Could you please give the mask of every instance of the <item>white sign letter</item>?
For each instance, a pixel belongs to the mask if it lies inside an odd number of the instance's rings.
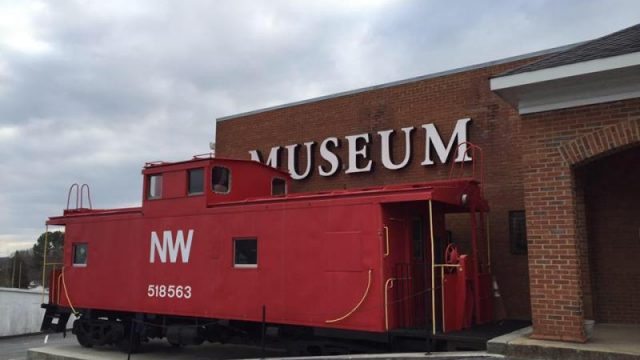
[[[272,147],[269,153],[269,155],[265,164],[274,168],[278,167],[278,154],[280,147]],[[260,154],[258,150],[251,150],[249,151],[251,158],[251,160],[258,162],[262,162]]]
[[[392,170],[396,170],[400,169],[404,167],[409,163],[411,156],[411,133],[415,127],[406,127],[401,129],[405,134],[405,154],[404,158],[402,162],[398,164],[394,164],[391,158],[391,152],[392,152],[390,143],[391,141],[390,136],[395,130],[391,130],[379,131],[378,133],[381,137],[381,156],[382,162],[385,168]]]
[[[188,232],[186,244],[184,238],[183,230],[178,230],[176,236],[176,240],[174,243],[172,233],[169,229],[163,232],[163,239],[161,244],[157,233],[154,231],[151,232],[150,263],[155,263],[155,253],[157,252],[161,263],[166,263],[167,251],[168,249],[170,263],[176,263],[178,257],[178,253],[181,253],[181,259],[183,263],[188,263],[190,254],[190,250],[194,231],[191,228]]]
[[[192,243],[193,230],[188,230],[187,240],[186,245],[184,240],[183,231],[178,229],[176,236],[176,240],[174,243],[171,238],[171,231],[164,231],[164,238],[165,242],[169,241],[169,255],[171,263],[176,263],[178,252],[181,252],[181,257],[182,263],[188,263],[190,253],[191,241]]]
[[[295,144],[286,146],[288,153],[288,169],[291,176],[294,180],[300,180],[306,178],[311,172],[313,160],[312,147],[314,144],[314,142],[307,142],[303,144],[306,148],[306,155],[307,163],[305,171],[301,174],[297,173],[296,166],[297,151],[296,150],[298,144]]]
[[[330,170],[325,171],[322,165],[318,166],[318,171],[321,176],[330,176],[336,173],[339,169],[340,162],[338,156],[327,148],[329,143],[333,143],[334,147],[339,147],[339,140],[335,137],[329,137],[322,142],[320,146],[320,154],[323,159],[329,162],[331,166]]]
[[[150,263],[155,263],[155,252],[157,251],[161,262],[163,263],[166,262],[166,244],[164,241],[160,245],[160,241],[156,232],[152,230],[151,235],[150,258]]]
[[[457,122],[446,148],[436,128],[433,124],[425,124],[421,126],[425,129],[425,158],[421,165],[432,165],[435,163],[431,158],[431,144],[436,152],[441,163],[445,163],[452,149],[454,149],[454,143],[459,144],[463,143],[467,141],[467,124],[472,120],[469,118],[465,118],[457,121]],[[467,152],[466,144],[460,146],[458,150],[458,155],[454,161],[456,162],[469,161],[473,160]]]
[[[358,156],[360,156],[365,160],[368,156],[368,152],[369,134],[365,132],[364,134],[352,135],[344,137],[348,140],[349,148],[348,146],[349,158],[349,164],[348,168],[344,173],[370,172],[372,165],[372,160],[369,160],[366,166],[360,169],[357,165]],[[364,146],[359,149],[356,149],[358,139],[366,140]]]

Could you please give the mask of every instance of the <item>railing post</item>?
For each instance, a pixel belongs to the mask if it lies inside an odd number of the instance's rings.
[[[432,334],[435,334],[436,330],[436,324],[435,322],[436,318],[435,297],[435,257],[433,221],[433,213],[432,200],[429,200],[429,221],[430,231],[431,253],[431,281],[432,317]]]
[[[41,303],[44,303],[45,292],[46,272],[46,261],[48,242],[48,225],[45,225],[45,235],[44,244],[43,257],[42,278],[42,299]]]

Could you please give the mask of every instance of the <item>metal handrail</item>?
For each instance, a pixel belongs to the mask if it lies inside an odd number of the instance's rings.
[[[78,183],[73,183],[70,187],[68,193],[67,204],[66,209],[69,210],[70,199],[74,186],[76,189],[76,204],[75,209],[77,209],[79,205],[79,187]]]
[[[87,191],[87,197],[89,204],[89,209],[92,209],[92,204],[91,200],[90,191],[89,185],[85,183],[86,184],[82,184],[80,188],[80,208],[83,208],[84,191],[85,187]]]
[[[194,155],[192,159],[194,160],[199,159],[211,159],[215,158],[215,154],[213,152],[209,152],[209,153],[198,154]]]
[[[461,161],[459,166],[458,177],[462,177],[464,174],[464,158],[471,152],[471,157],[473,161],[472,166],[472,178],[473,178],[479,181],[482,186],[483,182],[483,151],[481,147],[470,142],[460,142],[456,148],[450,170],[449,175],[449,179],[454,178],[454,173],[456,168],[456,164],[455,159],[459,157],[462,147],[464,152],[463,161]],[[478,168],[477,172],[479,176],[476,178],[476,167]],[[476,152],[479,156],[476,162]]]
[[[70,187],[68,193],[66,210],[70,210],[70,199],[75,187],[75,202],[76,202],[74,210],[76,210],[84,208],[84,193],[86,188],[87,200],[89,204],[89,209],[92,209],[92,204],[90,192],[90,188],[88,184],[84,183],[81,186],[77,183],[73,183]]]

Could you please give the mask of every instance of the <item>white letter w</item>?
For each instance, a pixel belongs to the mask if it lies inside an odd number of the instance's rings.
[[[179,251],[181,254],[181,259],[183,263],[188,263],[193,235],[194,230],[190,229],[188,232],[186,244],[185,244],[183,232],[182,230],[178,230],[176,234],[176,240],[174,243],[172,233],[169,229],[163,232],[163,240],[161,244],[159,238],[155,231],[151,231],[150,263],[155,263],[155,255],[157,251],[160,262],[165,263],[166,261],[167,249],[169,253],[169,259],[171,263],[176,263]]]

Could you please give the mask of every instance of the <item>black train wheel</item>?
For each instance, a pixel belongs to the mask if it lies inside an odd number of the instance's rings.
[[[73,328],[73,332],[76,336],[78,343],[82,346],[90,349],[93,345],[91,341],[89,325],[87,322],[81,319],[79,319],[74,321]]]
[[[140,335],[136,330],[131,322],[127,327],[122,337],[117,341],[117,345],[118,349],[124,352],[129,353],[136,353],[140,348],[141,344],[141,340]]]

